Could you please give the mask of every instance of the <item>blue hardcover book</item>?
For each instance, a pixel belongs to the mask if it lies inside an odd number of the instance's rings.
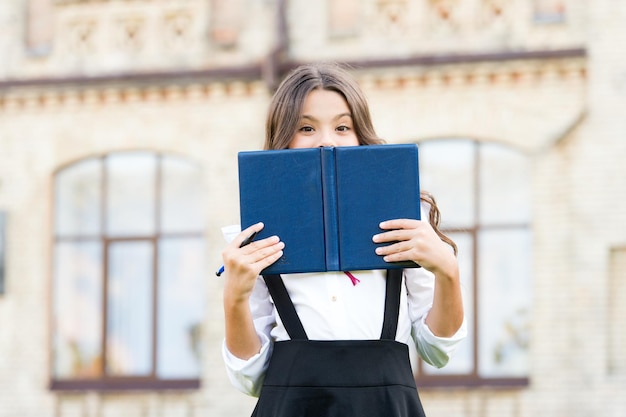
[[[420,219],[420,197],[417,145],[388,145],[239,152],[240,213],[242,229],[261,221],[266,225],[255,239],[277,235],[285,242],[284,257],[262,272],[269,274],[419,267],[413,262],[386,263],[374,250],[378,245],[372,242],[372,235],[382,232],[378,226],[381,221],[398,218]]]

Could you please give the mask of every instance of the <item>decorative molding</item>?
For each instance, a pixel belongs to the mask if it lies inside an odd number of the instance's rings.
[[[170,103],[194,101],[228,97],[248,97],[267,93],[266,86],[260,81],[248,82],[234,81],[232,82],[218,82],[203,84],[148,86],[139,87],[127,86],[120,86],[93,88],[82,88],[70,87],[44,91],[31,90],[15,93],[10,93],[0,97],[0,112],[45,109],[58,109],[91,106],[103,106],[110,105],[121,106],[136,103]]]
[[[183,83],[170,82],[166,84],[158,83],[139,85],[91,85],[70,84],[58,86],[50,85],[43,89],[38,88],[12,89],[3,94],[0,88],[0,112],[28,109],[46,109],[94,105],[121,105],[139,102],[150,102],[169,103],[185,101],[208,100],[219,97],[233,97],[252,96],[270,93],[265,84],[259,80],[240,80],[222,81],[218,79]],[[356,70],[356,76],[363,88],[380,90],[414,88],[438,88],[444,90],[485,86],[498,86],[523,87],[529,85],[545,83],[565,83],[577,80],[586,80],[587,76],[586,61],[582,59],[569,59],[554,61],[516,61],[504,63],[491,63],[463,64],[435,67],[414,67],[408,68],[386,67],[378,69]]]
[[[521,62],[465,64],[428,68],[415,68],[411,69],[403,68],[391,68],[387,71],[378,71],[370,75],[367,70],[360,70],[360,84],[379,89],[400,89],[409,87],[422,88],[436,86],[443,88],[468,87],[479,85],[499,85],[520,86],[545,82],[565,82],[573,80],[585,80],[587,76],[586,60],[573,59],[556,62],[548,61]]]

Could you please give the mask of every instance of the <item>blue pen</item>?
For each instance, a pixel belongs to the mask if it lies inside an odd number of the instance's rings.
[[[251,243],[254,239],[258,233],[259,232],[254,232],[254,233],[244,240],[240,246],[240,248],[245,246]],[[221,276],[225,269],[223,264],[216,272],[216,276]]]

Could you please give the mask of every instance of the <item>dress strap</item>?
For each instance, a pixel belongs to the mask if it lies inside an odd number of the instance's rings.
[[[293,303],[290,298],[281,276],[277,275],[262,275],[265,281],[281,319],[292,341],[293,340],[308,340],[308,337],[294,307]],[[385,306],[383,324],[381,335],[381,339],[386,340],[395,340],[397,331],[403,269],[391,269],[387,271]]]
[[[400,304],[403,269],[387,269],[386,288],[386,292],[384,316],[383,326],[381,335],[381,339],[386,340],[395,340],[397,329]]]
[[[292,341],[293,340],[308,340],[308,337],[294,307],[293,303],[290,298],[281,276],[278,273],[273,275],[262,275],[265,281],[271,296],[277,309],[279,315]]]

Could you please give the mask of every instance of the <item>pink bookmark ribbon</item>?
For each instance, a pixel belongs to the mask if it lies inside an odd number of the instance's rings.
[[[351,272],[347,271],[344,271],[345,274],[349,277],[352,282],[353,286],[356,286],[359,282],[360,284],[360,280],[354,276]]]

